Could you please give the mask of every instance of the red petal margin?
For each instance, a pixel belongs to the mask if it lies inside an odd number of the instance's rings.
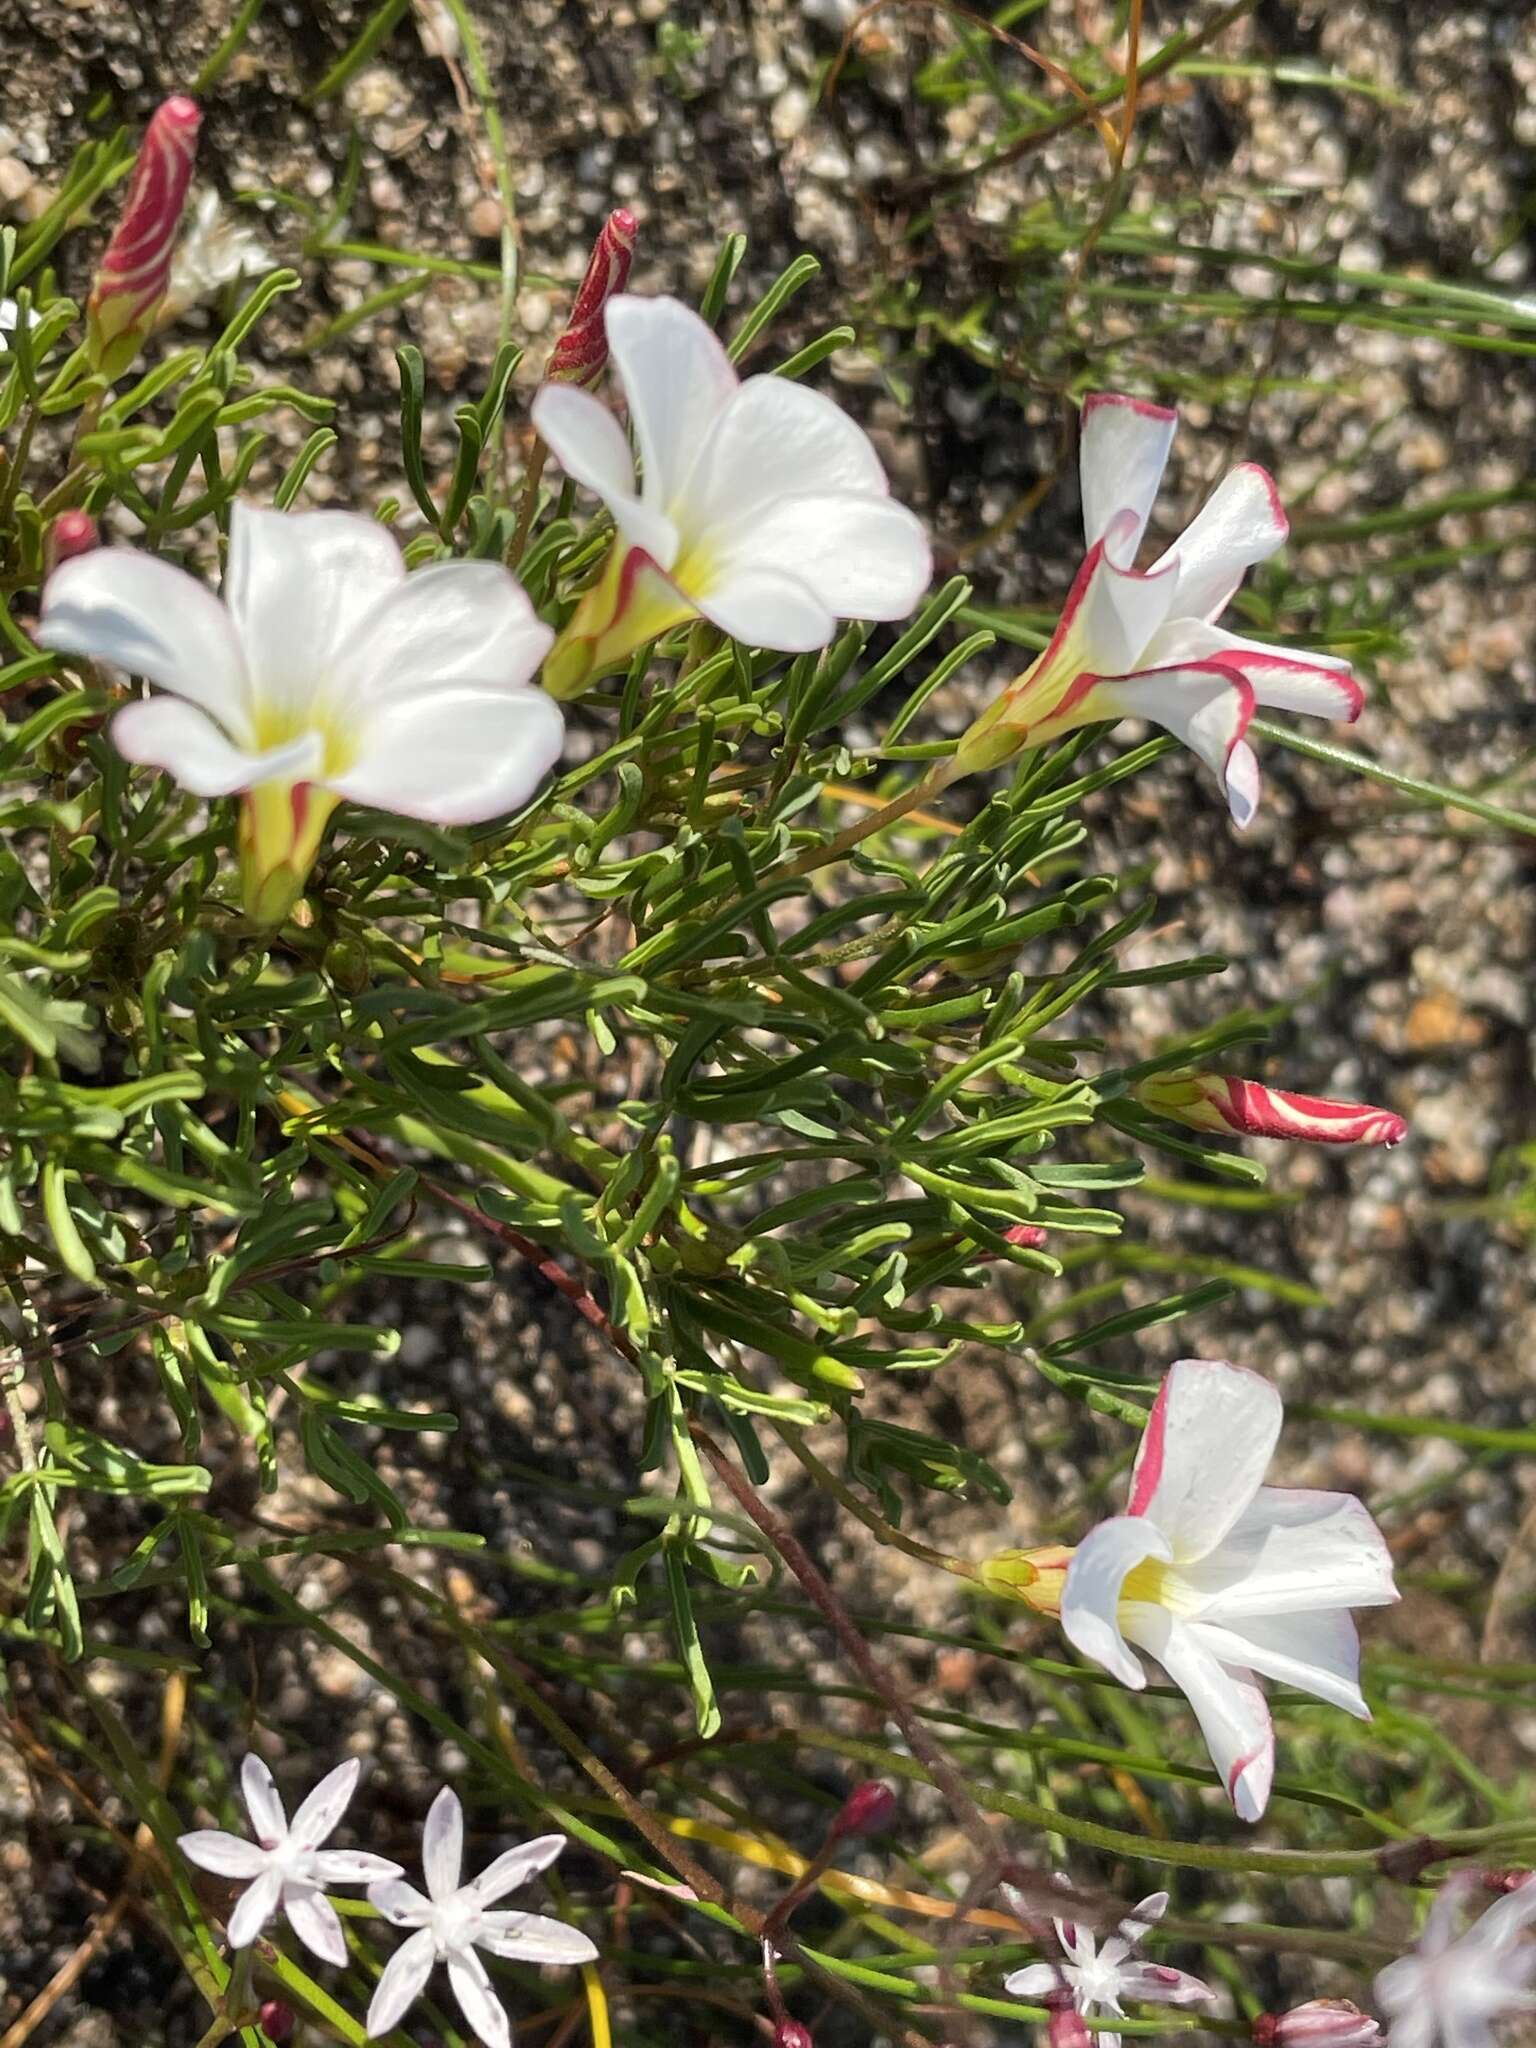
[[[1391,1147],[1402,1141],[1409,1127],[1402,1117],[1381,1108],[1272,1089],[1252,1080],[1211,1076],[1203,1091],[1229,1127],[1242,1135],[1327,1144],[1377,1144]]]

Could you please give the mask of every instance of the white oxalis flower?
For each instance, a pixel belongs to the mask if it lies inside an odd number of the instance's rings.
[[[1101,1947],[1092,1931],[1069,1920],[1053,1919],[1053,1926],[1065,1960],[1058,1964],[1044,1961],[1026,1966],[1005,1978],[1004,1990],[1021,1999],[1041,2000],[1061,1990],[1064,1980],[1076,2011],[1085,2017],[1101,2013],[1124,2018],[1123,1999],[1187,2006],[1212,2000],[1215,1994],[1203,1981],[1178,1969],[1133,1958],[1132,1951],[1167,1910],[1169,1895],[1163,1891],[1143,1898]],[[1121,2037],[1117,2032],[1097,2031],[1093,2038],[1097,2048],[1120,2048]]]
[[[605,568],[566,626],[545,675],[554,694],[572,697],[658,634],[699,615],[747,646],[805,652],[828,644],[840,619],[897,620],[912,612],[931,578],[931,554],[922,524],[892,498],[881,462],[866,434],[827,397],[781,376],[759,374],[741,382],[721,342],[703,319],[674,299],[617,295],[606,307],[606,333],[638,446],[641,478],[623,429],[605,403],[570,384],[544,384],[533,403],[532,422],[569,475],[604,499],[618,532]]]
[[[257,1839],[253,1841],[221,1830],[198,1830],[179,1837],[180,1852],[193,1864],[217,1875],[247,1883],[227,1922],[227,1938],[232,1949],[247,1947],[280,1909],[303,1944],[326,1961],[343,1966],[348,1957],[341,1921],[323,1892],[327,1887],[375,1882],[399,1876],[400,1865],[365,1852],[321,1848],[342,1819],[358,1782],[360,1763],[354,1759],[334,1769],[307,1795],[290,1824],[268,1768],[256,1755],[246,1755],[241,1770],[241,1791]]]
[[[162,325],[195,305],[214,298],[224,287],[243,276],[264,274],[275,268],[275,260],[265,241],[238,215],[226,208],[218,191],[210,187],[199,194],[174,252],[167,291],[156,318]]]
[[[1174,410],[1118,394],[1092,394],[1084,401],[1079,468],[1087,550],[1050,643],[1036,661],[985,710],[961,741],[947,778],[991,766],[1089,724],[1128,717],[1149,719],[1182,739],[1215,774],[1239,829],[1251,822],[1261,794],[1258,764],[1245,735],[1258,706],[1354,721],[1364,700],[1347,661],[1327,654],[1284,648],[1238,636],[1216,625],[1250,569],[1282,546],[1289,528],[1274,481],[1260,465],[1244,462],[1228,473],[1188,527],[1145,571],[1135,567],[1177,426]]]
[[[1061,1593],[1062,1628],[1079,1651],[1137,1690],[1147,1679],[1132,1644],[1152,1655],[1187,1698],[1239,1817],[1257,1822],[1267,1806],[1274,1770],[1274,1731],[1258,1673],[1369,1720],[1358,1682],[1359,1643],[1349,1609],[1396,1600],[1390,1552],[1367,1508],[1350,1494],[1263,1486],[1284,1415],[1280,1394],[1259,1375],[1226,1363],[1187,1360],[1174,1363],[1163,1381],[1135,1460],[1127,1512],[1095,1527],[1073,1554]]]
[[[470,1883],[462,1885],[463,1812],[456,1794],[444,1787],[431,1805],[423,1831],[422,1860],[428,1895],[399,1880],[369,1886],[368,1900],[395,1927],[415,1930],[390,1959],[376,1986],[365,2024],[370,2035],[379,2036],[397,2025],[423,1990],[438,1960],[446,1962],[450,1983],[464,2018],[485,2048],[511,2048],[511,2027],[477,1949],[500,1958],[542,1964],[580,1965],[595,1960],[598,1950],[584,1934],[544,1915],[493,1909],[497,1901],[551,1865],[567,1844],[564,1835],[548,1835],[502,1853]]]
[[[1475,1875],[1461,1874],[1445,1882],[1436,1898],[1415,1952],[1388,1965],[1375,1979],[1375,1995],[1389,2022],[1389,2048],[1493,2048],[1492,2021],[1536,2010],[1536,1992],[1530,1988],[1536,1973],[1536,1943],[1520,1938],[1536,1917],[1536,1880],[1531,1879],[1492,1905],[1458,1937],[1455,1930],[1479,1883]]]
[[[564,718],[548,693],[528,685],[553,638],[508,570],[490,561],[441,561],[407,575],[399,545],[381,525],[343,510],[286,513],[235,504],[222,599],[177,567],[141,552],[103,547],[63,563],[47,582],[37,639],[46,646],[103,660],[155,682],[166,693],[127,706],[114,718],[111,737],[128,760],[164,768],[186,789],[204,798],[242,793],[241,847],[246,907],[261,922],[279,922],[302,890],[332,810],[342,798],[443,825],[474,823],[511,811],[529,799],[561,752]]]

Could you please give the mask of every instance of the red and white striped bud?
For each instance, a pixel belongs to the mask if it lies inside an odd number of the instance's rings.
[[[554,347],[545,374],[546,382],[569,383],[588,389],[598,381],[609,359],[604,315],[610,298],[626,289],[638,231],[638,221],[629,209],[619,208],[610,213],[595,242],[583,281],[577,292],[568,323]]]
[[[113,379],[131,363],[150,332],[168,286],[175,245],[193,170],[202,115],[192,99],[177,94],[158,107],[144,136],[119,221],[101,261],[87,305],[87,351],[92,368]]]
[[[101,543],[96,521],[88,512],[77,508],[61,512],[50,525],[45,542],[45,570],[50,574],[61,562],[91,551]]]
[[[1313,1999],[1283,2014],[1261,2013],[1253,2021],[1252,2036],[1257,2048],[1376,2048],[1383,2038],[1380,2024],[1349,2000]]]
[[[1144,1107],[1194,1130],[1333,1145],[1358,1144],[1397,1145],[1407,1133],[1407,1122],[1393,1112],[1373,1106],[1313,1097],[1274,1088],[1249,1080],[1189,1069],[1152,1075],[1134,1087],[1134,1098]]]

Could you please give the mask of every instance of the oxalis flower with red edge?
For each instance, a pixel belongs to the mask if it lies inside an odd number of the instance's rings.
[[[1128,717],[1146,718],[1182,739],[1216,775],[1239,829],[1252,822],[1260,797],[1259,766],[1244,736],[1258,706],[1354,721],[1364,700],[1347,662],[1330,655],[1286,650],[1230,633],[1215,624],[1249,570],[1281,547],[1289,528],[1273,479],[1259,465],[1244,463],[1229,473],[1185,532],[1145,571],[1135,567],[1178,421],[1174,410],[1122,395],[1092,394],[1083,405],[1079,456],[1087,553],[1050,642],[1034,663],[990,705],[965,734],[944,779],[997,765],[1086,725]]]
[[[985,1582],[1043,1612],[1057,1612],[1066,1636],[1080,1652],[1137,1691],[1148,1683],[1137,1649],[1153,1656],[1189,1701],[1234,1809],[1243,1820],[1258,1821],[1267,1807],[1274,1771],[1274,1731],[1260,1676],[1294,1687],[1362,1719],[1371,1718],[1358,1683],[1359,1645],[1351,1609],[1391,1603],[1397,1596],[1388,1548],[1367,1508],[1350,1494],[1263,1485],[1284,1416],[1281,1396],[1259,1375],[1224,1362],[1175,1362],[1162,1383],[1135,1461],[1127,1512],[1097,1526],[1073,1552],[1009,1553],[982,1572]]]
[[[573,698],[656,636],[700,616],[745,645],[799,653],[827,645],[841,619],[898,620],[912,612],[931,578],[931,555],[922,524],[892,498],[880,459],[863,431],[825,396],[782,377],[761,374],[741,382],[721,342],[701,317],[675,300],[621,294],[606,304],[605,331],[639,449],[641,479],[623,429],[604,403],[569,383],[545,382],[532,404],[532,423],[569,476],[601,497],[618,531],[603,570],[577,604],[545,669],[545,684],[556,697]]]
[[[376,521],[343,511],[284,513],[235,504],[222,600],[171,563],[126,549],[100,548],[60,565],[46,585],[37,639],[45,646],[106,661],[167,691],[119,710],[110,735],[128,760],[161,767],[198,797],[242,796],[240,840],[245,909],[257,923],[280,923],[302,891],[330,816],[343,798],[441,825],[474,824],[516,809],[530,797],[561,753],[564,717],[549,695],[529,684],[553,637],[506,568],[487,561],[441,561],[407,575],[399,545]]]

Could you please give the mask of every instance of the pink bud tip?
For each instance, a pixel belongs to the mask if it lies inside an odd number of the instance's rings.
[[[1504,1895],[1522,1888],[1533,1879],[1533,1873],[1528,1869],[1514,1868],[1510,1869],[1488,1870],[1481,1873],[1481,1881],[1485,1889],[1499,1895]]]
[[[177,94],[158,107],[145,133],[116,228],[101,261],[87,305],[87,337],[93,366],[111,377],[130,363],[148,332],[167,287],[175,243],[194,166],[201,113],[191,98]]]
[[[278,2048],[282,2048],[292,2039],[297,2023],[297,2017],[293,2008],[281,2000],[268,2000],[260,2006],[257,2017],[260,2028]]]
[[[779,2023],[773,2036],[773,2048],[816,2048],[813,2037],[808,2029],[794,2019],[787,2019]]]
[[[872,1835],[882,1833],[892,1825],[896,1808],[895,1793],[881,1781],[869,1781],[855,1788],[845,1801],[830,1831],[834,1840],[856,1835]]]
[[[1347,1999],[1314,1999],[1279,2015],[1264,2012],[1254,2019],[1251,2032],[1256,2048],[1376,2048],[1383,2038],[1378,2022]]]
[[[98,547],[100,536],[95,520],[84,509],[72,509],[60,513],[50,527],[48,537],[48,559],[50,567]]]
[[[1031,1249],[1043,1249],[1047,1239],[1047,1231],[1041,1226],[1025,1223],[1020,1223],[1009,1227],[1003,1234],[1006,1242],[1019,1247]]]
[[[546,381],[575,383],[578,387],[589,387],[599,379],[609,357],[604,314],[610,298],[624,290],[630,273],[639,221],[627,207],[611,211],[596,240],[583,281],[575,297],[567,326],[554,346],[546,372]]]

